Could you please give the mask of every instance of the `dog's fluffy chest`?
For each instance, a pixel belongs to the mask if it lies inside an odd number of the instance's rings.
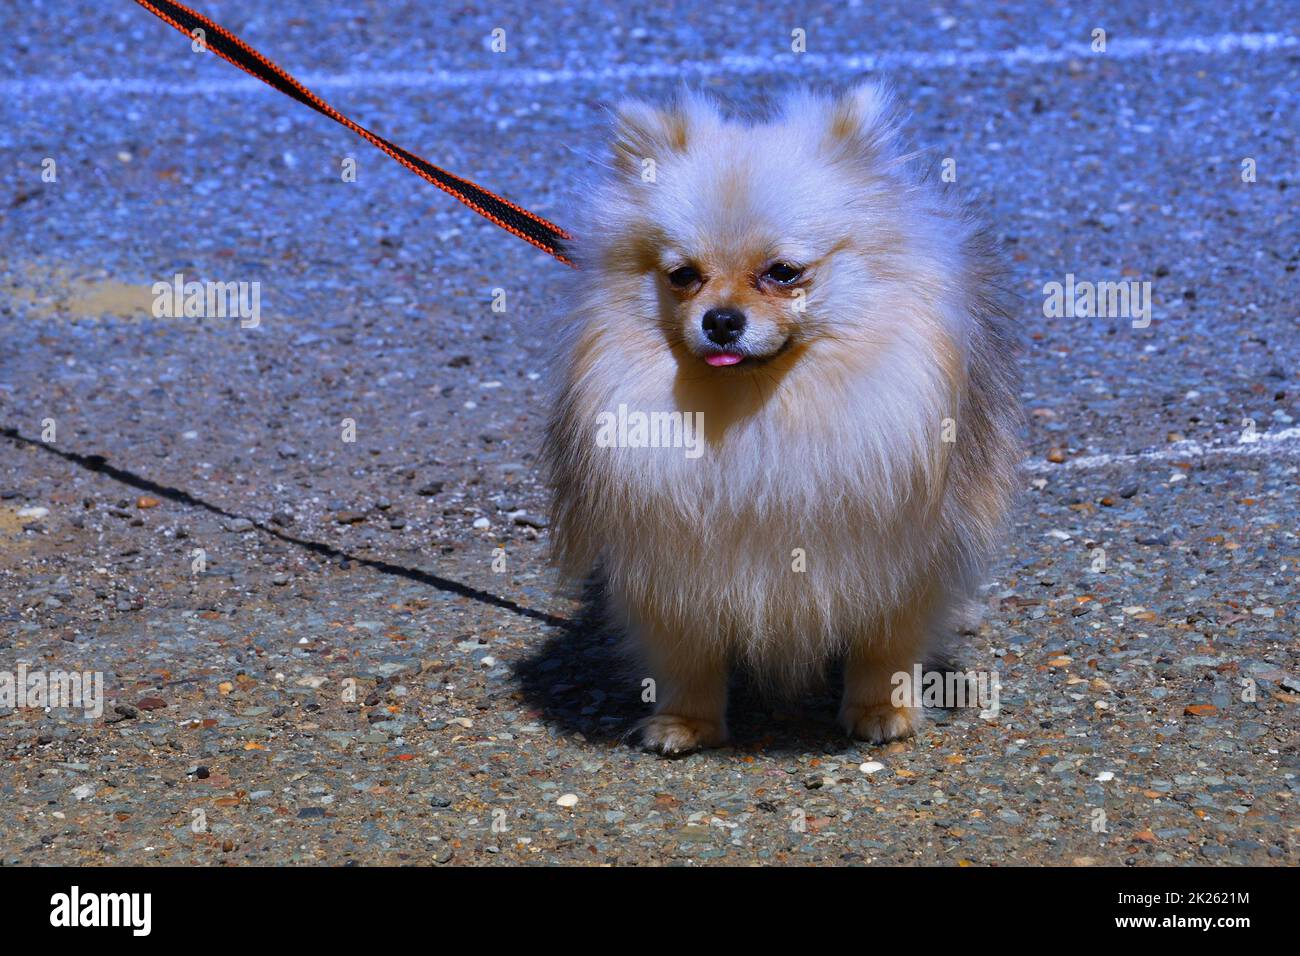
[[[761,657],[764,643],[796,638],[821,647],[819,658],[846,632],[897,605],[934,546],[927,523],[911,509],[907,495],[873,493],[864,477],[875,472],[895,483],[902,480],[888,468],[875,468],[841,448],[811,448],[803,435],[760,434],[726,436],[693,460],[667,449],[613,449],[603,468],[610,507],[603,518],[602,565],[622,592],[637,595],[642,603],[707,618],[748,654]],[[784,453],[774,446],[784,437]]]

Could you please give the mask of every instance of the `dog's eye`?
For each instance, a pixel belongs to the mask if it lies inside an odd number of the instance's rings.
[[[701,280],[700,272],[692,266],[681,266],[668,273],[668,279],[673,286],[679,289],[685,289]]]
[[[776,262],[769,266],[763,277],[768,280],[783,285],[788,285],[798,280],[804,274],[802,269],[785,262]]]

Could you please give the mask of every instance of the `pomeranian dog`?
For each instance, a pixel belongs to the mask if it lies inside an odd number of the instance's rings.
[[[887,92],[869,83],[840,96],[796,92],[767,120],[737,120],[707,98],[688,92],[667,109],[632,102],[616,111],[613,162],[595,190],[574,257],[579,266],[574,306],[556,332],[558,383],[546,441],[557,563],[576,579],[600,570],[613,619],[631,638],[653,680],[655,711],[639,727],[645,746],[669,755],[725,741],[729,669],[744,665],[775,689],[797,690],[834,660],[843,660],[844,682],[839,721],[852,736],[881,744],[916,732],[923,711],[891,699],[895,676],[924,661],[971,599],[1011,498],[1019,459],[1017,377],[993,244],[961,206],[915,172],[900,142],[898,115]]]

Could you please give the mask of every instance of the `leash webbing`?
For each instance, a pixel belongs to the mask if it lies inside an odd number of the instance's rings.
[[[502,197],[434,165],[361,126],[334,108],[238,37],[207,17],[173,0],[135,0],[139,4],[193,40],[196,28],[204,31],[203,42],[207,49],[283,93],[336,121],[381,150],[401,164],[503,229],[541,249],[567,265],[575,265],[565,254],[565,244],[573,238],[568,232]]]

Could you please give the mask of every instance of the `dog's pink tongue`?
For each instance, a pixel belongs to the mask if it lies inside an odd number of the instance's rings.
[[[725,353],[718,353],[710,354],[705,357],[705,362],[711,366],[717,367],[728,366],[736,364],[743,360],[743,356],[733,353]]]

